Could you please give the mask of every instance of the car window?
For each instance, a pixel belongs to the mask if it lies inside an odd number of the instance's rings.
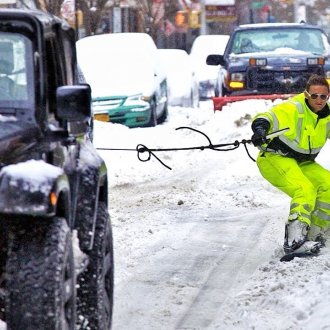
[[[230,52],[236,54],[263,52],[273,52],[283,48],[290,49],[318,54],[323,54],[327,52],[327,48],[323,34],[320,30],[312,29],[303,29],[299,28],[281,29],[276,28],[272,29],[266,28],[268,29],[259,29],[239,31],[236,33],[232,44],[232,48]]]
[[[23,107],[25,102],[27,102],[33,98],[33,93],[29,93],[29,89],[32,90],[33,83],[33,79],[31,79],[33,65],[32,60],[32,46],[30,40],[21,35],[13,33],[0,33],[0,101],[4,106],[5,102],[10,102],[10,106],[17,106],[21,103]]]

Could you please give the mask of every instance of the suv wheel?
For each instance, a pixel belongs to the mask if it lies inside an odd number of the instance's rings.
[[[107,330],[111,329],[113,301],[114,268],[113,259],[113,246],[111,225],[106,204],[103,202],[99,202],[94,239],[93,249],[88,255],[89,259],[89,263],[86,270],[78,276],[78,325],[78,329],[103,330]]]
[[[17,330],[74,329],[75,325],[76,300],[75,289],[75,273],[71,233],[65,219],[55,217],[44,219],[22,219],[15,225],[11,224],[9,235],[7,269],[7,287],[6,320],[8,329]]]

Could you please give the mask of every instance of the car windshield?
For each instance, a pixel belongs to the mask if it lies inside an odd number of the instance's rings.
[[[13,33],[0,32],[0,108],[25,108],[29,106],[34,99],[33,93],[34,83],[33,75],[32,44],[30,40],[24,36],[19,34]]]
[[[315,29],[290,28],[286,29],[280,28],[282,29],[276,28],[270,29],[271,28],[263,29],[255,29],[240,31],[236,33],[229,53],[240,54],[262,52],[287,52],[287,53],[299,51],[322,55],[327,54],[329,51],[326,40],[326,36],[319,30]]]

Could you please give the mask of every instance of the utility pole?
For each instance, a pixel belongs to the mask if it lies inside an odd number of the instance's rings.
[[[115,1],[115,4],[113,8],[113,33],[118,33],[122,32],[122,20],[121,13],[120,0],[119,1]]]
[[[306,21],[306,5],[300,1],[299,0],[295,0],[293,3],[294,9],[294,20],[297,24],[298,23],[301,21]]]
[[[207,30],[206,17],[206,12],[205,8],[206,6],[205,1],[207,0],[201,0],[200,5],[201,3],[201,22],[200,31],[200,35],[205,35],[209,32]]]
[[[79,2],[80,1],[76,0],[74,2],[74,18],[75,32],[76,40],[77,40],[81,39],[79,37],[79,30],[78,13],[79,8],[80,10],[79,3]]]

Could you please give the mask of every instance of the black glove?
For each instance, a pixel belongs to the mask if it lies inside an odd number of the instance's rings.
[[[266,137],[267,133],[263,128],[259,127],[255,129],[254,133],[251,138],[251,140],[254,146],[259,146],[268,142]]]
[[[263,118],[256,118],[252,123],[251,127],[254,133],[251,138],[251,142],[252,142],[254,146],[259,146],[268,142],[266,138],[267,133],[270,127],[270,125],[269,121]]]

